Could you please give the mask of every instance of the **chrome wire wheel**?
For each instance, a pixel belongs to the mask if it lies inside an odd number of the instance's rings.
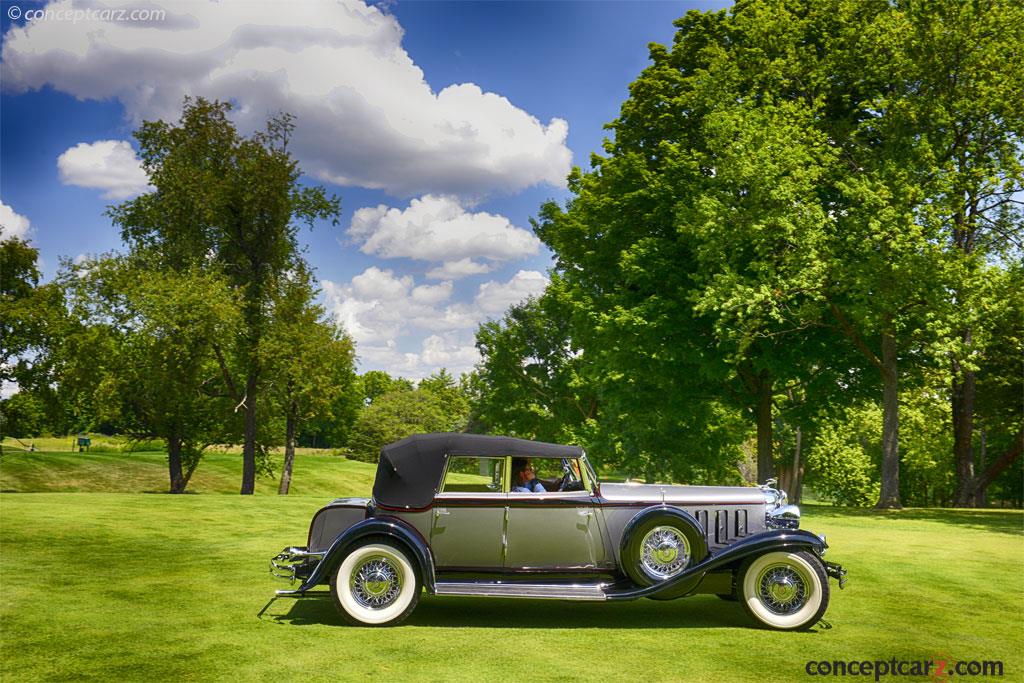
[[[407,549],[399,547],[388,539],[379,539],[351,549],[338,566],[330,581],[331,593],[340,612],[349,622],[357,625],[380,626],[396,624],[404,620],[417,604],[422,585],[417,569]]]
[[[641,542],[640,563],[645,573],[651,578],[658,581],[665,580],[679,573],[687,564],[691,555],[690,545],[682,531],[672,526],[656,526],[646,533]]]
[[[402,585],[402,578],[401,573],[394,560],[384,555],[376,555],[365,559],[356,567],[351,576],[350,583],[350,589],[353,597],[360,605],[372,609],[382,609],[392,604],[397,598],[401,591]]]
[[[760,574],[757,581],[761,601],[768,610],[779,615],[787,615],[794,614],[802,608],[806,602],[807,596],[807,585],[810,581],[792,564],[776,564],[765,568]]]

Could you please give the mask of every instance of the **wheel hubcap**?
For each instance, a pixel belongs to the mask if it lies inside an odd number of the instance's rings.
[[[360,605],[373,609],[382,609],[393,603],[401,592],[402,582],[401,574],[396,563],[389,557],[381,555],[367,558],[353,571],[350,583],[351,594]]]
[[[641,563],[646,573],[654,579],[661,580],[668,578],[676,574],[684,568],[690,558],[690,547],[686,538],[678,529],[668,526],[661,526],[653,529],[646,534],[641,543]]]
[[[774,613],[781,615],[793,614],[802,608],[807,602],[807,583],[799,571],[789,565],[774,565],[765,569],[758,578],[759,596],[765,607]]]

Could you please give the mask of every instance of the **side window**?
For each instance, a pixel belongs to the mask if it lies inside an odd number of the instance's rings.
[[[444,482],[441,488],[441,492],[446,493],[454,492],[485,493],[502,493],[502,479],[504,472],[504,458],[485,458],[462,456],[449,456]]]
[[[512,461],[512,480],[510,486],[511,491],[518,493],[522,492],[541,493],[580,491],[584,490],[579,460],[566,458],[562,459],[542,458],[514,457]]]

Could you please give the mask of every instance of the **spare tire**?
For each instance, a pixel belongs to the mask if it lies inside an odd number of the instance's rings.
[[[691,566],[703,560],[707,554],[707,544],[704,534],[696,520],[686,512],[677,508],[665,507],[643,511],[629,524],[624,532],[621,550],[621,568],[632,581],[641,586],[648,586],[670,580]]]

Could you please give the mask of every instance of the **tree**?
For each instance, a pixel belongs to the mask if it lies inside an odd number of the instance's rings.
[[[737,440],[730,412],[753,415],[757,429],[758,479],[765,480],[773,470],[773,430],[776,397],[814,380],[823,388],[839,368],[821,320],[826,311],[820,289],[824,273],[813,234],[828,215],[818,200],[818,185],[831,160],[826,136],[812,127],[813,113],[801,102],[775,101],[750,94],[766,88],[749,42],[729,51],[738,29],[728,15],[692,13],[680,21],[674,49],[651,46],[652,65],[631,85],[631,96],[612,125],[616,135],[592,161],[593,172],[569,177],[574,196],[564,212],[553,203],[543,207],[537,233],[555,251],[567,294],[575,308],[573,337],[596,375],[608,422],[617,414],[625,416],[622,432],[640,437],[650,451],[672,453],[675,443],[707,444],[703,459],[709,464],[721,458],[723,439]],[[649,402],[660,408],[637,421],[635,404]]]
[[[381,396],[392,391],[410,391],[414,388],[412,382],[404,378],[392,378],[387,372],[379,370],[370,370],[359,377],[364,401],[369,404]]]
[[[87,397],[97,419],[116,420],[133,438],[161,438],[167,442],[170,493],[183,493],[207,446],[225,440],[225,419],[231,405],[220,387],[220,373],[213,347],[231,336],[240,316],[238,301],[221,274],[197,269],[156,271],[131,258],[113,257],[87,262],[62,273],[61,279],[68,291],[71,308],[77,319],[90,322],[71,332],[65,358],[69,361],[60,379],[70,391]],[[94,357],[92,340],[99,331],[106,346],[106,354]],[[99,365],[99,375],[83,375],[73,372],[75,365]],[[82,346],[74,344],[76,336],[85,338]]]
[[[950,318],[941,316],[942,300],[952,292],[964,309],[966,277],[957,282],[945,242],[970,241],[961,214],[974,196],[994,213],[988,219],[992,232],[1014,234],[1007,214],[1020,185],[1020,54],[1020,8],[996,2],[965,9],[959,2],[890,4],[835,0],[828,2],[751,2],[722,13],[690,13],[680,20],[673,47],[651,46],[652,65],[633,83],[603,157],[594,156],[592,172],[569,178],[574,197],[563,212],[553,205],[544,207],[538,233],[554,251],[578,309],[583,349],[598,366],[606,356],[629,373],[629,355],[646,356],[648,372],[673,377],[667,358],[687,358],[696,376],[713,379],[712,385],[671,386],[676,380],[652,380],[666,397],[691,392],[691,400],[730,400],[727,395],[757,397],[759,470],[770,463],[772,415],[779,380],[798,387],[826,375],[816,390],[827,392],[869,379],[862,370],[874,371],[883,394],[881,507],[899,507],[899,392],[901,381],[915,381],[930,361],[924,349],[942,336]],[[846,348],[859,354],[850,374],[829,352],[829,339],[842,335]],[[970,358],[971,340],[957,354]],[[715,392],[714,382],[731,391]]]
[[[23,355],[39,342],[38,325],[32,310],[32,305],[40,277],[37,265],[38,251],[26,242],[17,238],[0,240],[0,382],[16,381],[16,366]]]
[[[39,436],[43,431],[46,425],[46,417],[44,405],[38,396],[28,391],[20,391],[0,402],[0,440],[7,435],[21,437],[30,437]]]
[[[385,445],[413,434],[443,431],[447,426],[448,417],[440,397],[433,392],[421,390],[403,390],[399,389],[381,395],[372,403],[361,410],[356,420],[349,443],[353,458],[366,462],[376,462],[381,448]]]
[[[274,319],[260,348],[262,365],[265,369],[271,392],[285,418],[285,452],[278,493],[284,495],[289,493],[298,434],[306,423],[315,417],[328,421],[337,418],[334,412],[337,406],[344,406],[343,396],[354,393],[356,381],[354,370],[354,348],[351,340],[331,322],[325,319],[323,308],[313,303],[315,292],[310,271],[301,262],[281,280],[274,308]]]
[[[966,485],[961,478],[960,458],[957,458],[957,505],[984,505],[987,488],[1002,477],[1008,480],[1009,486],[1020,492],[1022,479],[1012,466],[1020,461],[1024,444],[1024,375],[1020,362],[1024,354],[1024,298],[1021,294],[1020,284],[1024,279],[1024,265],[1019,263],[1002,271],[991,273],[986,296],[979,298],[988,305],[979,312],[979,324],[973,330],[979,352],[972,360],[975,367],[975,389],[977,393],[974,412],[978,427],[978,450],[970,454],[976,467]],[[954,440],[961,434],[954,431]]]
[[[1024,40],[1024,9],[1019,3],[1001,2],[971,3],[949,2],[926,6],[907,3],[901,10],[906,36],[899,46],[900,76],[910,94],[893,113],[905,137],[915,140],[930,153],[921,179],[924,199],[919,211],[919,222],[936,227],[946,254],[944,309],[932,324],[939,336],[933,350],[950,368],[950,404],[957,483],[956,505],[975,505],[975,430],[978,368],[989,347],[1007,330],[992,329],[993,312],[1008,301],[993,296],[992,283],[1009,264],[1020,263],[1024,245],[1020,193],[1024,188],[1024,157],[1021,152],[1024,129],[1024,58],[1018,49]],[[1019,288],[1006,294],[1020,296]]]
[[[147,120],[135,133],[143,166],[155,191],[111,208],[109,213],[133,252],[150,254],[159,267],[182,272],[194,267],[215,268],[237,292],[242,306],[233,363],[222,346],[214,346],[227,390],[243,413],[243,464],[241,494],[254,492],[258,453],[266,450],[258,444],[257,413],[264,379],[259,348],[271,323],[274,284],[296,262],[296,222],[312,225],[316,219],[338,220],[339,200],[327,196],[322,188],[300,185],[301,171],[287,148],[293,126],[291,117],[283,114],[270,118],[265,129],[245,138],[228,118],[230,104],[187,98],[178,124]]]
[[[0,432],[10,433],[13,428],[39,430],[46,419],[37,412],[46,407],[39,393],[47,391],[45,379],[47,372],[48,350],[54,340],[54,334],[64,323],[65,313],[59,288],[51,284],[39,285],[40,273],[38,267],[38,250],[17,237],[0,240],[0,385],[15,383],[21,392],[31,392],[35,395],[30,401],[27,394],[12,403],[5,403],[4,416],[0,421]]]
[[[571,339],[569,306],[559,303],[557,283],[540,297],[512,306],[501,320],[484,322],[476,333],[476,345],[481,357],[476,378],[479,394],[474,406],[474,417],[489,431],[553,442],[578,442],[588,427],[592,428],[598,417],[597,397],[583,376],[583,360]]]
[[[468,425],[470,406],[469,400],[464,385],[456,381],[446,368],[441,368],[440,370],[419,381],[417,389],[431,393],[438,397],[445,414],[445,420],[446,424],[443,430],[455,432],[464,431]]]

